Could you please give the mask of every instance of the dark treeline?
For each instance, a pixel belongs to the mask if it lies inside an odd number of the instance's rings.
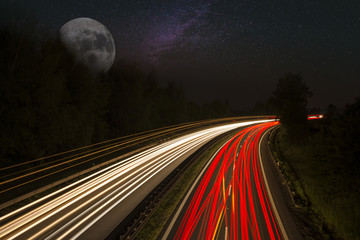
[[[334,105],[330,105],[324,119],[308,121],[306,135],[301,144],[289,142],[289,132],[287,128],[282,128],[278,135],[279,146],[283,155],[288,162],[295,175],[294,182],[294,186],[301,202],[305,205],[305,207],[315,213],[319,218],[324,220],[332,233],[341,239],[360,239],[360,205],[358,204],[360,199],[360,137],[360,99],[357,99],[355,103],[348,105],[343,113],[336,113],[336,109]],[[326,235],[330,233],[320,224],[317,226],[319,231]]]
[[[312,94],[301,76],[289,73],[280,78],[271,98],[265,103],[258,102],[254,110],[264,113],[272,112],[281,117],[282,126],[277,135],[277,142],[282,156],[291,170],[287,173],[286,166],[284,168],[285,174],[289,174],[293,189],[297,194],[298,204],[303,205],[314,216],[315,230],[324,235],[321,238],[356,239],[360,239],[360,230],[359,226],[360,212],[360,163],[360,97],[354,103],[347,106],[343,112],[339,113],[334,105],[329,105],[324,119],[307,121],[307,113],[319,113],[317,109],[307,110],[308,99]],[[322,221],[326,222],[329,231],[322,225]]]
[[[171,81],[166,87],[159,86],[155,71],[146,73],[135,63],[116,62],[107,74],[96,76],[91,75],[85,68],[75,62],[58,40],[49,38],[38,39],[35,34],[28,35],[2,28],[0,34],[0,151],[1,165],[5,165],[32,159],[40,157],[100,141],[142,131],[195,120],[229,116],[231,112],[229,105],[225,102],[217,101],[201,106],[186,99],[182,88]]]
[[[216,101],[200,106],[197,104],[189,101],[185,98],[183,89],[173,82],[169,82],[166,87],[160,87],[157,80],[155,71],[146,74],[137,64],[116,63],[112,68],[107,76],[107,79],[111,89],[109,104],[108,120],[109,125],[112,129],[110,137],[114,137],[127,134],[185,122],[218,117],[223,117],[231,115],[231,111],[229,106],[226,102]]]
[[[67,54],[65,50],[57,41],[49,39],[41,40],[3,29],[0,33],[1,70],[0,85],[0,133],[0,151],[2,162],[7,161],[16,162],[35,158],[63,150],[88,144],[97,139],[102,139],[107,128],[104,118],[106,113],[106,107],[109,96],[108,87],[103,77],[96,78],[92,76],[80,65],[75,65],[72,58]]]

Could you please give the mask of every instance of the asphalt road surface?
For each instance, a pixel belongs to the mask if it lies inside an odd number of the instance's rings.
[[[264,140],[270,129],[277,125],[277,122],[270,122],[249,127],[241,131],[220,148],[195,181],[177,209],[164,232],[162,239],[279,239],[303,239],[290,213],[283,193],[280,188],[268,146],[268,140]]]
[[[268,122],[273,120],[265,120],[261,121],[250,121],[228,124],[194,132],[159,145],[139,153],[120,162],[112,165],[31,203],[0,218],[0,239],[104,239],[160,182],[188,156],[213,138],[231,130],[241,127],[261,122]]]

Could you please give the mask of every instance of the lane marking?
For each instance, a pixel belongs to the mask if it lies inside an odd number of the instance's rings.
[[[274,210],[275,215],[277,219],[282,233],[285,240],[287,240],[289,239],[278,212],[273,198],[270,190],[269,186],[264,169],[262,161],[261,153],[260,148],[261,150],[261,144],[265,135],[272,129],[269,129],[264,133],[259,142],[259,158],[262,172],[264,179],[264,180],[271,204]]]
[[[225,201],[226,198],[225,187],[225,182],[224,175],[222,181],[223,185],[222,183],[223,189],[223,199],[225,203],[226,199]]]
[[[220,215],[218,219],[217,223],[215,227],[215,230],[213,234],[212,240],[216,239],[214,238],[218,239],[220,234],[220,230],[219,229],[222,224],[223,221],[225,217],[225,208],[223,208],[220,213]]]
[[[202,177],[204,173],[208,168],[210,164],[217,155],[221,149],[225,146],[228,141],[226,141],[213,155],[201,172],[198,176],[193,184],[187,193],[181,204],[173,217],[166,231],[162,237],[162,240],[166,240],[176,221],[182,210],[184,206],[194,189],[197,184]]]

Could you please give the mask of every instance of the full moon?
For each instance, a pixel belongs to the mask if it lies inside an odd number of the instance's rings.
[[[61,27],[59,36],[62,43],[77,62],[79,62],[88,68],[92,73],[106,73],[111,67],[115,58],[115,45],[111,34],[105,26],[97,21],[89,18],[77,18],[68,22]]]

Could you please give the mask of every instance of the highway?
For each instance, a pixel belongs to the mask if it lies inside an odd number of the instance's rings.
[[[268,122],[274,120],[258,120],[224,124],[220,126],[210,127],[190,133],[150,148],[109,166],[43,197],[0,218],[0,239],[104,239],[146,196],[153,189],[173,170],[187,157],[211,139],[224,133],[241,127],[263,122]]]
[[[205,120],[165,127],[118,138],[86,146],[60,153],[28,161],[24,160],[19,163],[8,166],[4,166],[0,168],[0,209],[1,209],[36,194],[79,176],[88,172],[92,172],[98,168],[111,164],[140,151],[158,143],[164,139],[173,139],[195,131],[198,131],[207,127],[220,125],[237,121],[242,121],[259,119],[265,119],[267,116],[258,116],[254,117],[242,117]]]
[[[276,126],[279,122],[269,122],[248,127],[240,131],[231,139],[221,147],[197,178],[180,204],[164,231],[161,239],[281,239],[303,239],[290,213],[284,194],[280,189],[274,170],[275,168],[265,139],[270,129]]]

